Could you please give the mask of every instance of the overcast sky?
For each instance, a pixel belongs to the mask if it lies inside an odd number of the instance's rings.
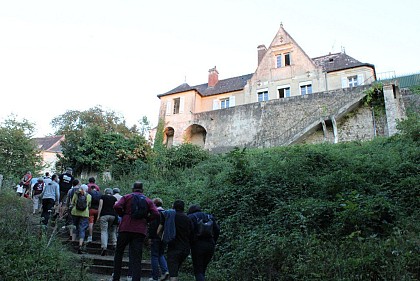
[[[399,75],[420,72],[419,58],[420,42],[419,29],[420,1],[416,0],[362,0],[344,1],[322,0],[315,1],[247,0],[223,0],[203,1],[199,0],[155,1],[127,0],[112,1],[102,0],[65,1],[21,0],[0,0],[0,122],[14,113],[20,119],[25,118],[36,124],[35,136],[41,137],[53,133],[50,123],[52,119],[70,110],[86,110],[98,105],[121,114],[129,127],[146,115],[153,125],[157,124],[159,105],[157,95],[170,90],[186,81],[191,86],[207,82],[208,70],[216,65],[221,79],[253,73],[257,65],[257,46],[264,43],[268,48],[282,21],[285,29],[311,58],[339,51],[344,47],[347,54],[362,62],[374,64],[378,73],[394,71]]]

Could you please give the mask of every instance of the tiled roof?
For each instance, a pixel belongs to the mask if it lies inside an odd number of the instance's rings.
[[[38,148],[43,151],[56,152],[61,152],[61,146],[60,144],[63,139],[64,141],[64,136],[62,135],[57,135],[53,136],[50,136],[42,138],[34,138],[34,139],[38,144]]]
[[[183,92],[191,90],[195,90],[202,96],[208,96],[231,92],[243,89],[247,82],[252,77],[253,73],[235,77],[217,81],[219,82],[213,87],[208,87],[208,83],[194,86],[190,86],[186,83],[182,84],[179,86],[165,93],[157,95],[160,97]],[[374,68],[374,65],[367,63],[363,63],[351,57],[344,53],[336,53],[334,54],[330,54],[323,56],[312,58],[312,60],[317,67],[322,67],[323,71],[328,72],[332,72],[347,69],[363,66],[366,66]]]
[[[329,54],[324,56],[318,57],[312,59],[316,66],[324,68],[323,69],[323,71],[330,72],[342,70],[357,67],[363,66],[374,67],[372,64],[364,63],[361,62],[351,57],[344,53],[336,53],[334,54]]]
[[[200,95],[204,96],[208,96],[225,93],[239,90],[243,89],[247,82],[252,76],[254,74],[249,74],[240,76],[217,81],[219,82],[213,87],[208,87],[208,83],[194,86],[190,86],[186,83],[183,84],[163,94],[157,96],[160,97],[190,90],[196,90]]]

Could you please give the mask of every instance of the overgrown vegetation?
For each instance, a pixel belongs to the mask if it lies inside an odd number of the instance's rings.
[[[59,241],[55,240],[50,241],[50,237],[46,235],[39,229],[39,225],[34,225],[29,215],[32,206],[31,201],[25,198],[18,198],[13,191],[2,189],[0,193],[0,280],[17,281],[51,281],[55,280],[72,281],[88,281],[90,280],[78,257],[77,258],[67,250]]]
[[[149,176],[146,169],[140,176],[145,182],[148,195],[163,197],[168,209],[173,199],[182,198],[189,204],[197,203],[216,215],[222,227],[222,235],[219,242],[216,257],[209,268],[208,280],[418,280],[420,276],[420,220],[420,151],[418,147],[418,126],[410,126],[415,120],[409,119],[401,123],[402,135],[389,138],[379,138],[370,142],[356,142],[336,144],[292,146],[260,150],[237,150],[225,155],[210,155],[191,165],[181,164],[196,161],[192,153],[189,157],[181,147],[169,154],[172,159],[179,159],[179,164],[166,169],[161,169],[159,176]],[[418,116],[411,117],[418,121]]]
[[[146,194],[150,197],[161,196],[167,209],[175,199],[183,199],[187,205],[200,204],[204,210],[213,213],[218,219],[222,231],[215,256],[208,271],[208,281],[236,280],[420,280],[420,179],[419,116],[417,112],[398,124],[401,134],[388,138],[378,138],[369,142],[352,142],[336,144],[300,145],[267,149],[237,149],[227,154],[211,155],[190,143],[168,149],[162,147],[159,153],[150,154],[146,162],[139,162],[122,178],[107,185],[120,187],[124,193],[129,192],[132,182],[141,179],[145,184]],[[43,277],[48,280],[54,280],[55,274],[60,273],[60,280],[73,280],[66,277],[68,266],[63,257],[54,251],[54,247],[46,249],[41,239],[33,242],[26,231],[17,232],[7,220],[13,218],[18,224],[25,224],[11,212],[18,207],[11,207],[2,201],[1,217],[5,223],[0,236],[2,257],[1,274],[9,269],[14,279],[18,271],[14,264],[24,252],[24,268],[30,268],[38,257],[59,264],[52,270],[42,266],[30,274]],[[192,280],[191,263],[187,262],[183,268],[183,280]],[[22,237],[18,242],[8,241],[8,237]],[[2,192],[2,200],[9,200]]]
[[[31,139],[34,131],[34,125],[25,119],[19,121],[15,116],[11,116],[0,124],[0,173],[4,178],[3,186],[14,186],[28,170],[34,172],[40,170],[42,163],[42,159],[39,153],[36,143]]]

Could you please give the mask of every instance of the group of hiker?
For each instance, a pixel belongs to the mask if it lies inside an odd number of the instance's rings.
[[[181,265],[191,253],[194,273],[196,281],[204,281],[207,267],[213,256],[220,229],[214,216],[203,212],[199,205],[191,205],[185,213],[185,203],[181,200],[175,200],[171,209],[163,210],[163,201],[159,198],[151,199],[144,195],[143,183],[139,181],[133,184],[131,193],[121,195],[119,188],[105,188],[102,193],[93,176],[89,179],[89,183],[83,184],[73,176],[72,169],[68,168],[63,174],[40,177],[30,183],[32,176],[29,171],[22,179],[21,184],[29,181],[23,189],[22,195],[18,190],[19,196],[24,196],[29,189],[34,204],[33,210],[34,214],[38,212],[42,202],[41,220],[44,225],[48,225],[52,214],[59,218],[64,219],[69,231],[69,240],[78,242],[78,254],[84,254],[84,244],[92,242],[93,229],[94,223],[99,222],[101,231],[101,255],[105,256],[109,254],[108,247],[114,249],[114,267],[111,281],[116,281],[121,279],[123,255],[128,245],[129,267],[127,280],[141,281],[141,264],[144,244],[150,245],[151,263],[152,269],[150,281],[159,280],[178,281],[178,275]]]

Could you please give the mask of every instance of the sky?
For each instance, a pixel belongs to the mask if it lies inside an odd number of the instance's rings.
[[[417,53],[420,49],[420,0],[391,1],[387,0],[355,0],[351,1],[313,0],[288,1],[276,0],[176,0],[145,1],[139,0],[71,0],[0,0],[0,122],[13,115],[19,120],[26,119],[35,125],[34,137],[41,137],[53,134],[54,130],[50,124],[52,119],[70,110],[83,111],[98,106],[121,115],[130,127],[146,116],[153,126],[157,125],[160,101],[157,95],[168,91],[186,82],[191,86],[207,83],[209,69],[216,66],[219,73],[219,80],[255,72],[257,65],[257,46],[263,44],[269,46],[281,24],[311,58],[343,50],[349,55],[362,62],[374,64],[378,74],[393,71],[398,75],[420,72],[420,59]]]

